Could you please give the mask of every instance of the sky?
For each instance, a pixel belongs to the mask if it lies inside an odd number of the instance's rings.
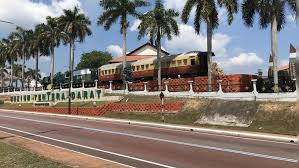
[[[120,33],[120,27],[119,22],[113,25],[109,31],[105,31],[102,27],[96,24],[98,18],[103,11],[99,5],[98,0],[12,0],[10,1],[0,0],[0,19],[10,21],[27,29],[33,29],[36,24],[44,22],[47,16],[58,16],[62,14],[64,9],[71,9],[75,6],[79,7],[82,12],[92,21],[91,29],[93,34],[85,39],[84,43],[76,43],[75,56],[75,63],[79,63],[81,54],[94,50],[109,51],[114,57],[121,56],[122,37]],[[261,30],[257,22],[257,17],[253,27],[249,28],[244,25],[240,11],[235,17],[231,26],[227,24],[226,10],[219,7],[220,26],[214,31],[213,38],[213,50],[216,55],[212,60],[216,62],[223,68],[225,73],[230,74],[244,73],[249,74],[253,74],[257,73],[257,69],[261,69],[266,74],[269,65],[268,61],[271,49],[270,27],[266,29]],[[163,48],[172,54],[181,53],[191,51],[206,51],[206,32],[205,23],[202,23],[200,34],[196,34],[192,24],[192,19],[193,15],[191,15],[191,21],[184,25],[178,17],[177,19],[180,31],[180,35],[174,38],[170,41],[163,39],[162,44]],[[290,42],[298,48],[299,44],[298,32],[299,28],[296,25],[294,15],[286,9],[287,22],[284,28],[278,35],[278,55],[279,65],[288,64],[289,50]],[[140,21],[131,17],[129,18],[130,26],[127,37],[127,45],[128,50],[133,50],[148,41],[146,38],[137,40],[138,32],[137,28]],[[56,61],[55,59],[56,72],[61,71],[65,71],[68,69],[69,51],[68,46],[61,46],[55,50]],[[179,12],[183,9],[186,0],[162,0],[166,8],[172,8]],[[40,62],[40,68],[43,76],[50,74],[50,57],[41,57]],[[0,38],[5,38],[9,33],[15,29],[15,25],[11,25],[0,23]],[[153,8],[154,0],[149,0],[152,5],[148,7],[137,9],[141,12],[145,12]],[[34,60],[27,60],[27,67],[34,67]]]

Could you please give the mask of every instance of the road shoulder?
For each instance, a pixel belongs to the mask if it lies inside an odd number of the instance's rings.
[[[17,146],[21,148],[29,151],[33,153],[44,157],[71,167],[76,167],[76,168],[80,167],[85,168],[100,168],[98,167],[105,168],[125,168],[126,166],[110,161],[94,157],[76,152],[47,144],[40,142],[21,137],[11,134],[0,131],[0,142],[1,142]]]

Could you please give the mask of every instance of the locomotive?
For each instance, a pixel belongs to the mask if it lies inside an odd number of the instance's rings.
[[[180,54],[161,57],[161,65],[162,73],[161,71],[162,78],[171,78],[186,77],[207,76],[208,71],[207,58],[207,52],[192,51],[190,52]],[[155,80],[158,74],[157,57],[151,57],[127,63],[131,70],[134,81],[144,81]],[[122,81],[122,75],[123,63],[111,63],[113,64],[102,65],[98,70],[98,80],[104,83],[108,83],[110,80],[117,83]],[[214,52],[212,55],[214,56]]]

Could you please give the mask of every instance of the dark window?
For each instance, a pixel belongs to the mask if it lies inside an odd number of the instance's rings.
[[[191,59],[191,65],[195,65],[196,64],[195,59]]]

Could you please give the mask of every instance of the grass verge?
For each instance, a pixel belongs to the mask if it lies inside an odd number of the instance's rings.
[[[49,160],[43,157],[35,155],[29,152],[19,148],[15,146],[0,142],[0,167],[3,168],[53,168],[68,168],[70,167]]]
[[[165,114],[165,123],[169,124],[186,125],[190,126],[210,128],[219,129],[238,130],[243,131],[249,131],[256,132],[269,133],[285,135],[291,135],[293,136],[297,135],[296,131],[295,122],[295,118],[292,117],[292,115],[288,115],[287,120],[282,119],[280,115],[280,118],[278,113],[276,118],[275,116],[274,118],[270,117],[267,119],[262,119],[260,118],[253,120],[252,124],[248,127],[243,127],[223,126],[217,125],[199,124],[195,123],[202,113],[193,111],[183,112],[185,111],[175,114]],[[131,112],[111,112],[104,114],[103,118],[104,117],[120,119],[124,119],[149,122],[162,123],[161,113],[153,113]]]

